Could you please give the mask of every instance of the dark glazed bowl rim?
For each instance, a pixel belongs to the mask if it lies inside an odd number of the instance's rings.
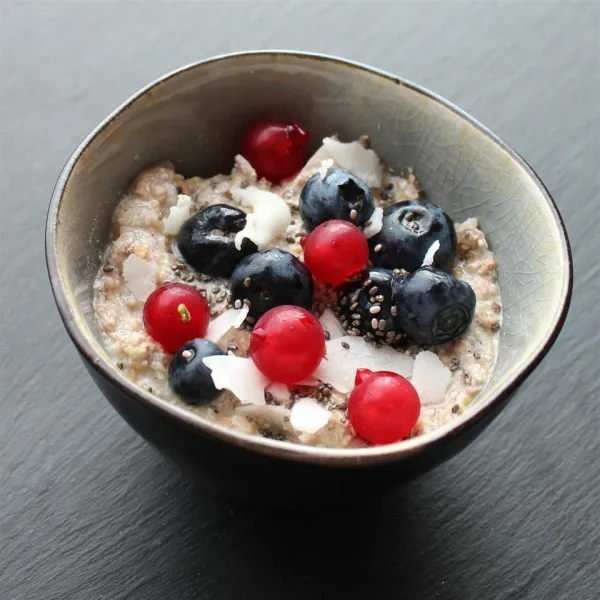
[[[370,466],[400,461],[460,435],[484,421],[499,409],[539,363],[553,345],[565,321],[572,294],[572,255],[565,226],[555,204],[548,191],[535,172],[520,155],[475,119],[447,100],[420,86],[389,73],[363,64],[336,57],[313,53],[279,50],[239,52],[221,55],[187,65],[160,77],[131,96],[89,134],[68,159],[55,186],[47,215],[46,234],[46,262],[52,289],[60,315],[71,338],[82,355],[97,372],[128,397],[155,410],[162,418],[169,418],[186,428],[240,448],[277,458],[325,466],[352,467]],[[474,405],[458,419],[430,433],[391,445],[357,449],[337,449],[319,448],[276,441],[241,433],[206,421],[192,412],[161,399],[138,387],[99,355],[78,324],[76,316],[62,283],[56,242],[58,219],[62,198],[73,170],[94,138],[146,93],[181,73],[209,64],[253,55],[266,57],[275,60],[282,56],[318,62],[325,61],[350,69],[365,71],[405,87],[434,101],[455,113],[500,147],[527,172],[542,193],[550,209],[561,236],[562,249],[567,258],[560,299],[551,327],[528,359],[516,369],[488,402],[480,406]]]

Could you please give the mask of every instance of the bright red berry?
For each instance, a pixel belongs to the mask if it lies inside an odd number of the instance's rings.
[[[288,384],[298,383],[311,375],[318,367],[325,353],[325,339],[323,329],[316,317],[306,310],[297,306],[283,305],[269,310],[258,320],[251,334],[250,354],[258,369],[271,380]]]
[[[416,424],[420,414],[420,400],[418,394],[412,384],[403,377],[393,372],[383,371],[372,372],[367,369],[359,369],[356,374],[355,385],[348,403],[348,417],[351,424],[358,436],[374,444],[383,444],[392,443],[406,438],[410,433]]]
[[[146,331],[152,338],[160,344],[167,353],[174,353],[184,344],[192,339],[205,337],[210,317],[210,312],[207,302],[200,292],[191,286],[179,283],[169,283],[153,291],[144,304],[143,318]]]
[[[255,124],[244,135],[241,146],[241,153],[251,164],[256,171],[259,178],[264,177],[273,183],[277,183],[295,174],[303,167],[309,136],[308,132],[298,124],[293,122],[289,123],[273,120],[265,120]]]
[[[354,225],[344,220],[331,220],[323,223],[315,228],[303,241],[305,264],[317,280],[333,285],[339,285],[366,267],[369,257],[369,250],[367,241],[362,231]]]

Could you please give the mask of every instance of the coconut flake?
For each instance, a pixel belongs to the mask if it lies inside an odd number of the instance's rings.
[[[291,410],[290,418],[290,422],[293,428],[299,431],[306,433],[313,434],[326,425],[330,419],[331,413],[320,405],[312,398],[300,398],[295,403]]]
[[[323,162],[327,160],[332,160],[332,156],[328,147],[321,145],[317,150],[308,160],[305,164],[301,171],[299,175],[305,174],[307,172],[317,167],[322,166]]]
[[[265,405],[264,391],[269,381],[257,368],[251,358],[245,358],[232,355],[218,355],[205,357],[202,362],[211,370],[211,375],[216,389],[228,389],[239,399],[242,404],[248,404]]]
[[[365,237],[369,239],[374,236],[381,231],[383,222],[383,210],[381,207],[377,207],[369,218],[370,224],[364,228],[363,232]]]
[[[335,315],[331,309],[326,308],[321,316],[319,320],[323,329],[329,333],[329,339],[331,340],[339,338],[345,336],[345,331],[336,315]]]
[[[438,404],[444,401],[446,392],[451,379],[451,372],[442,362],[436,354],[430,351],[420,351],[415,358],[411,382],[417,391],[419,395],[421,402],[423,406]]]
[[[123,276],[127,287],[139,301],[145,301],[155,288],[156,272],[156,267],[151,263],[134,254],[130,254],[123,264]]]
[[[383,168],[377,154],[371,149],[366,149],[361,143],[356,141],[344,143],[330,137],[323,138],[323,144],[328,150],[332,158],[340,167],[353,173],[363,180],[367,186],[377,188],[381,187],[382,181]]]
[[[249,178],[252,181],[256,181],[257,177],[256,171],[252,166],[250,162],[241,154],[237,154],[234,158],[235,166],[240,172],[242,174]]]
[[[176,206],[171,207],[168,216],[164,221],[164,232],[169,235],[175,235],[180,231],[181,227],[190,216],[192,205],[192,200],[189,195],[179,194],[178,197]]]
[[[440,241],[436,239],[432,244],[427,251],[423,259],[422,266],[432,266],[434,261],[435,254],[439,250],[440,246]]]
[[[235,188],[230,191],[234,200],[244,206],[252,207],[253,211],[247,215],[245,228],[236,234],[235,245],[237,249],[241,250],[242,240],[246,237],[256,244],[259,250],[266,248],[278,237],[283,236],[292,219],[289,207],[283,199],[277,194],[260,189],[254,186],[244,188]]]
[[[281,383],[277,383],[273,382],[267,387],[266,391],[270,393],[275,401],[282,404],[288,402],[290,398],[290,391],[287,385]]]
[[[248,305],[244,305],[239,309],[227,309],[220,315],[209,323],[208,329],[205,337],[214,342],[218,342],[230,329],[234,328],[238,329],[244,321],[248,313],[249,309]]]
[[[318,379],[333,386],[342,393],[348,393],[353,389],[356,370],[360,368],[365,368],[374,371],[391,371],[406,377],[411,377],[414,359],[387,346],[378,347],[365,341],[363,337],[351,336],[346,336],[326,342],[326,355],[314,375]]]
[[[324,159],[326,160],[322,160],[320,166],[318,170],[319,176],[320,174],[321,179],[325,179],[328,170],[334,166],[334,162],[333,159]]]

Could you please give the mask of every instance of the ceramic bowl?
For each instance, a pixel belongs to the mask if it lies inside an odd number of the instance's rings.
[[[190,65],[164,76],[136,93],[92,131],[69,159],[54,190],[47,219],[46,252],[51,284],[62,319],[94,380],[113,406],[139,433],[196,478],[224,492],[290,506],[369,493],[378,495],[448,458],[479,435],[551,348],[565,320],[572,287],[572,265],[566,232],[554,202],[536,174],[518,154],[477,121],[441,97],[399,77],[369,67],[331,57],[296,52],[262,51],[221,56]],[[166,158],[172,160],[180,173],[206,175],[229,171],[242,134],[249,124],[264,118],[295,119],[311,132],[314,151],[321,138],[336,131],[345,141],[369,133],[374,148],[389,168],[413,165],[418,179],[432,200],[446,209],[455,220],[477,217],[497,257],[504,316],[495,371],[489,386],[461,417],[431,433],[392,445],[353,450],[313,448],[244,435],[211,423],[134,385],[112,362],[99,342],[91,304],[93,280],[108,240],[111,214],[121,193],[140,170]]]

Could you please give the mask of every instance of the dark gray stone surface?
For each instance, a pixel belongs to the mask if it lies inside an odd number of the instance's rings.
[[[599,308],[598,232],[600,51],[597,3],[395,2],[339,2],[150,3],[22,2],[6,3],[0,14],[1,259],[0,540],[0,599],[9,600],[324,598],[391,599],[593,599],[600,588],[600,464],[600,416],[597,367]],[[89,129],[142,84],[182,64],[229,50],[282,47],[334,53],[387,69],[434,89],[476,116],[517,149],[542,176],[563,212],[573,245],[576,275],[575,294],[568,322],[556,346],[495,423],[463,454],[403,489],[377,508],[323,506],[318,516],[274,513],[204,496],[131,431],[103,399],[83,369],[55,311],[46,279],[43,254],[43,227],[49,195],[63,162]]]

